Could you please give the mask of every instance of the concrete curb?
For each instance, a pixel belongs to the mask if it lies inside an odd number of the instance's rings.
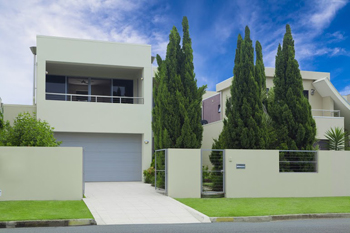
[[[186,205],[178,201],[173,198],[172,199],[180,204],[194,217],[199,221],[202,223],[212,223],[211,218],[210,218],[206,215]]]
[[[11,228],[30,227],[51,227],[72,226],[81,226],[92,225],[96,225],[96,221],[93,219],[70,219],[68,220],[38,220],[18,221],[4,221],[0,222],[0,228]]]
[[[290,220],[311,219],[332,218],[350,218],[350,213],[329,213],[327,214],[304,214],[286,215],[282,215],[262,216],[240,217],[210,217],[211,222],[268,222],[273,221]]]

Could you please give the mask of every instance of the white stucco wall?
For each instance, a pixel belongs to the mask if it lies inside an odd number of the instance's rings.
[[[83,153],[82,148],[44,147],[0,147],[0,189],[3,193],[0,197],[0,201],[19,200],[80,200],[83,196]]]
[[[34,105],[20,105],[4,104],[3,107],[4,111],[3,116],[4,114],[4,120],[10,122],[10,124],[12,124],[14,120],[18,115],[20,113],[28,112],[31,114],[33,114],[33,112],[36,112],[36,106]]]
[[[151,124],[152,94],[152,76],[151,53],[151,46],[98,41],[39,36],[37,36],[37,117],[48,121],[51,126],[55,128],[55,132],[105,133],[115,133],[138,134],[143,135],[142,141],[152,141]],[[144,98],[144,104],[120,104],[85,102],[53,101],[45,99],[45,91],[46,67],[48,63],[59,63],[72,65],[77,64],[87,66],[102,67],[108,67],[133,70],[134,69],[141,70],[139,77],[136,77],[140,88],[138,94]],[[152,143],[142,143],[142,169],[148,168],[152,157]],[[111,78],[110,73],[104,74],[101,72],[97,78]],[[118,76],[114,77],[122,79],[124,75]],[[99,74],[93,74],[93,77]]]
[[[314,119],[317,127],[316,138],[319,139],[326,139],[325,134],[326,132],[332,128],[338,127],[344,129],[344,117],[319,117],[315,116]]]
[[[314,173],[279,173],[279,152],[271,150],[226,150],[225,162],[226,198],[261,197],[314,197],[337,196],[350,196],[350,171],[348,167],[350,163],[350,152],[346,151],[334,152],[336,151],[318,151],[318,172]],[[245,164],[247,169],[236,169],[236,164]]]
[[[176,198],[201,198],[201,170],[200,149],[168,149],[168,196]]]

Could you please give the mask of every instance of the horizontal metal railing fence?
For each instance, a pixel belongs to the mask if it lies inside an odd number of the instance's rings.
[[[340,117],[340,110],[333,110],[317,109],[312,109],[311,112],[312,110],[312,114],[313,116],[317,116],[334,117]]]
[[[279,171],[283,173],[284,172],[291,172],[302,173],[304,172],[309,173],[313,173],[317,172],[317,166],[318,168],[317,160],[318,162],[317,155],[317,151],[309,150],[280,150],[279,153]]]
[[[201,191],[202,197],[215,196],[221,195],[223,196],[225,192],[225,150],[215,149],[201,149]],[[210,162],[210,166],[208,166],[208,162]],[[209,157],[209,161],[208,160]]]
[[[166,149],[158,149],[160,150],[155,150],[155,189],[159,192],[163,193],[167,196],[168,180],[167,164],[168,154],[168,150]]]
[[[100,102],[109,103],[132,104],[144,104],[144,98],[142,97],[137,97],[117,96],[113,96],[93,95],[73,94],[57,93],[46,93],[46,99],[49,100],[73,101],[90,102],[97,102],[102,103]]]

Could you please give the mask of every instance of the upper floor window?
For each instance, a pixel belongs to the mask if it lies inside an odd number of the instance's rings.
[[[60,95],[46,94],[46,99],[49,100],[66,100],[66,96],[64,95],[66,92],[66,78],[65,76],[47,75],[46,78],[46,93],[59,93],[63,95]]]
[[[143,104],[143,98],[138,97],[134,97],[134,80],[111,79],[80,77],[72,77],[52,75],[46,75],[46,100],[76,101],[91,102],[99,102],[139,104]]]

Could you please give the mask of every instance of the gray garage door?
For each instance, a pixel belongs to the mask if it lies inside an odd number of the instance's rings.
[[[142,161],[141,144],[141,135],[123,134],[108,134],[86,133],[55,133],[57,140],[62,142],[61,146],[66,147],[84,147],[84,181],[89,181],[93,182],[100,181],[141,181],[141,174],[142,170],[141,165]]]

